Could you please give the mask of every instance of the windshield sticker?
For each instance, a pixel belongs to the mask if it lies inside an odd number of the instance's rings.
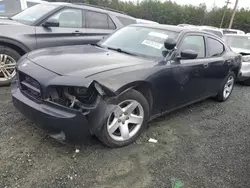
[[[168,35],[161,33],[153,32],[151,32],[147,35],[156,37],[166,39],[168,38]]]
[[[158,49],[161,49],[163,46],[164,41],[168,38],[168,35],[161,33],[154,32],[150,32],[142,43],[144,45],[150,46],[150,47]]]
[[[141,43],[143,44],[157,49],[161,49],[163,46],[163,44],[156,42],[148,40],[145,40]]]

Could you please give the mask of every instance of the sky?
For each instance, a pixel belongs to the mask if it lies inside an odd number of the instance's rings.
[[[223,7],[225,5],[225,1],[227,0],[171,0],[179,4],[186,4],[199,5],[201,3],[205,3],[209,9],[210,8],[213,7],[214,4],[219,7]],[[238,5],[239,7],[250,8],[250,0],[239,0],[239,4]],[[228,6],[232,8],[234,7],[235,0],[229,0],[231,1],[231,4]],[[137,2],[137,0],[129,0],[132,1]],[[126,1],[130,1],[128,0],[123,0]],[[164,1],[166,0],[162,0],[160,1]],[[142,1],[144,0],[139,0]]]

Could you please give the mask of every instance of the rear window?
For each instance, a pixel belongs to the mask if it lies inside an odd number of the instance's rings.
[[[20,0],[0,0],[0,16],[3,17],[10,17],[16,14],[21,11],[21,5]]]
[[[130,25],[131,24],[135,24],[136,22],[136,20],[128,18],[121,17],[117,16],[117,17],[124,26]]]
[[[88,24],[88,28],[99,29],[108,29],[115,30],[116,28],[116,27],[114,23],[110,17],[106,14],[97,12],[89,11],[87,13]]]

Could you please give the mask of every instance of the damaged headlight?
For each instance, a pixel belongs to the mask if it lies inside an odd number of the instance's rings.
[[[49,100],[55,103],[68,107],[76,109],[90,109],[94,107],[96,103],[97,99],[98,93],[93,87],[88,88],[84,87],[57,86],[50,88],[49,94],[50,92],[50,98]]]
[[[242,56],[243,63],[244,62],[250,62],[250,55],[245,55],[247,56]]]

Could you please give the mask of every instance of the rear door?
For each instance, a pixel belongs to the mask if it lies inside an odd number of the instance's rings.
[[[86,26],[87,24],[86,30],[87,28],[87,36],[89,36],[85,39],[90,43],[95,43],[99,41],[104,37],[114,32],[117,28],[117,27],[112,19],[107,13],[89,10],[87,11],[86,12],[87,22]]]
[[[207,83],[206,91],[207,95],[216,94],[219,90],[226,76],[227,76],[230,69],[230,64],[233,65],[233,61],[234,57],[223,56],[227,53],[226,49],[223,43],[218,40],[218,39],[208,36],[206,39],[207,43],[208,55],[209,58],[206,64],[205,74],[205,78]]]
[[[76,45],[86,44],[85,38],[86,36],[86,27],[85,14],[84,10],[80,9],[72,8],[64,8],[48,18],[44,22],[47,20],[53,19],[58,20],[59,24],[59,27],[43,27],[41,23],[41,25],[36,27],[37,48],[51,47],[55,46]]]

